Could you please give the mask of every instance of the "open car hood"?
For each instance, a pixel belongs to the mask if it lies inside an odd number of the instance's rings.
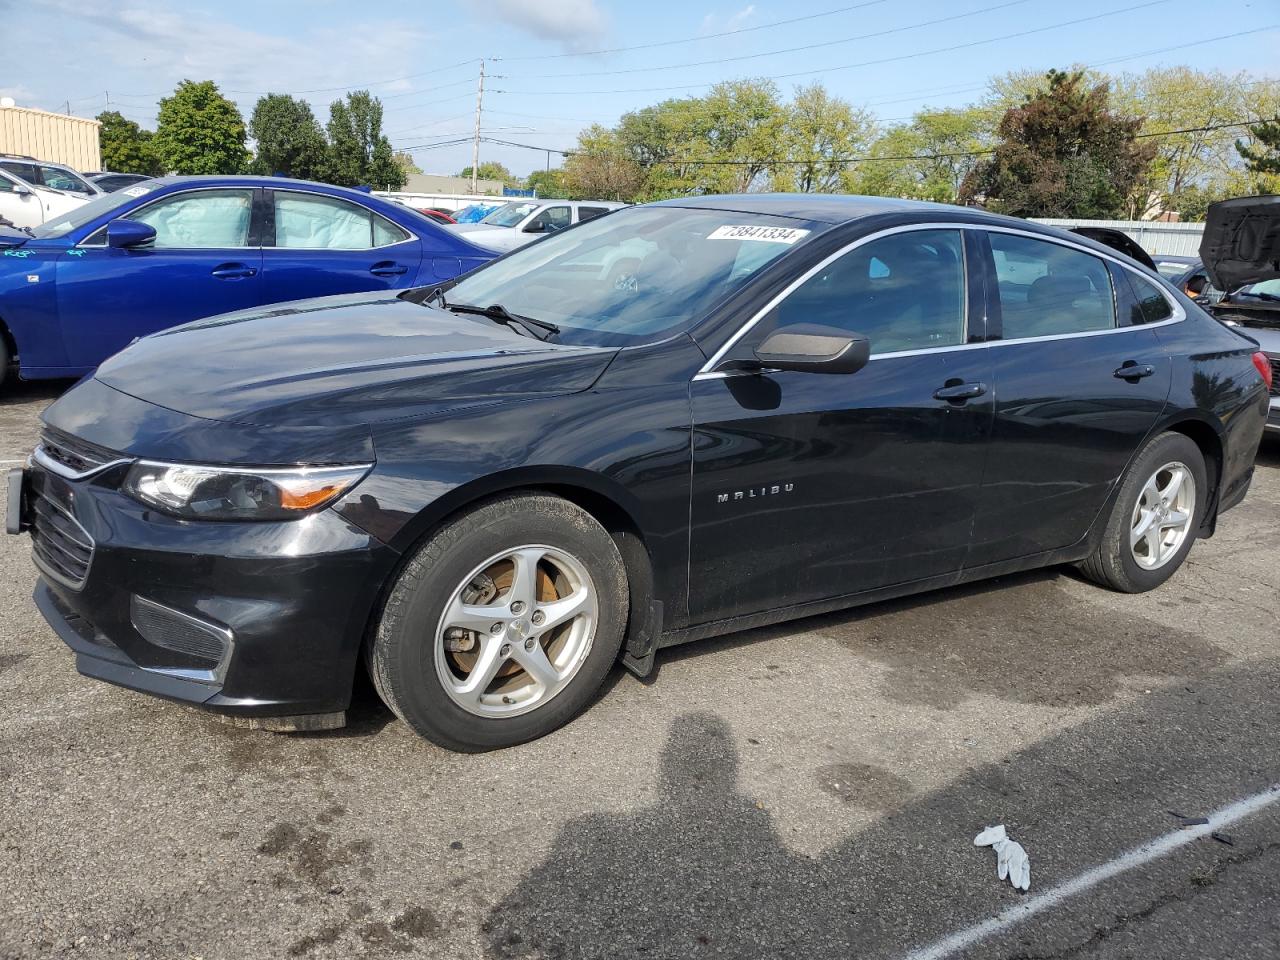
[[[1280,277],[1280,196],[1254,196],[1221,201],[1209,206],[1199,255],[1214,286],[1229,292],[1249,284]]]
[[[1156,272],[1157,268],[1151,257],[1137,242],[1121,231],[1114,229],[1097,227],[1084,226],[1071,228],[1070,232],[1083,236],[1094,241],[1110,247],[1126,255]]]

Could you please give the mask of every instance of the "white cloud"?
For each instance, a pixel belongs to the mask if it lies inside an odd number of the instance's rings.
[[[713,13],[706,14],[700,26],[700,33],[705,34],[730,32],[741,29],[747,25],[756,12],[755,4],[751,4],[726,17]]]
[[[606,27],[605,17],[596,5],[595,0],[493,0],[489,9],[501,19],[537,37],[557,43],[565,50],[572,52],[589,50],[599,45],[605,35]]]

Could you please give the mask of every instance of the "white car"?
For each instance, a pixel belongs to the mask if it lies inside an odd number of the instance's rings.
[[[506,252],[522,246],[547,234],[602,215],[627,205],[622,203],[605,201],[529,200],[512,201],[498,208],[476,223],[454,224],[447,226],[451,231],[464,235],[470,241],[496,251]]]
[[[95,198],[99,194],[74,192],[49,187],[30,184],[0,167],[0,220],[6,220],[16,227],[35,227],[64,214]]]

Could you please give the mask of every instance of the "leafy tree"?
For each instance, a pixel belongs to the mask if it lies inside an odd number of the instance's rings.
[[[257,145],[252,171],[264,175],[277,175],[314,180],[324,179],[327,156],[327,145],[324,134],[308,103],[286,94],[268,94],[257,101],[248,127]]]
[[[144,129],[136,122],[126,119],[118,111],[104,111],[95,118],[102,124],[100,130],[101,157],[103,169],[115,172],[144,174],[154,176],[165,172],[154,149],[152,132]]]
[[[1019,216],[1111,218],[1124,215],[1126,198],[1146,172],[1155,152],[1155,145],[1139,143],[1135,138],[1143,120],[1113,112],[1109,105],[1108,84],[1085,85],[1082,72],[1068,73],[1054,70],[1047,74],[1048,88],[1006,111],[996,130],[1000,140],[991,158],[979,163],[964,180],[960,196],[965,202],[981,198],[993,209]]]
[[[1253,141],[1252,146],[1238,139],[1235,144],[1236,149],[1252,173],[1280,175],[1280,116],[1273,120],[1263,122],[1248,128]]]
[[[567,198],[569,194],[564,170],[558,168],[546,170],[534,170],[526,179],[526,187],[535,191],[537,196],[543,198]]]
[[[500,162],[487,161],[480,164],[477,173],[477,179],[484,180],[493,180],[501,182],[504,186],[516,189],[522,188],[522,181]],[[472,175],[472,167],[468,165],[459,172],[457,176],[469,179]]]
[[[171,96],[160,100],[157,127],[152,143],[163,169],[182,174],[236,174],[247,168],[249,158],[245,145],[247,133],[244,121],[235,104],[221,95],[213,81],[194,82],[184,79]]]
[[[978,153],[991,145],[993,137],[988,111],[978,107],[920,112],[907,124],[891,127],[872,143],[869,152],[871,159],[854,167],[844,176],[844,186],[849,192],[956,203],[964,180],[981,159]]]
[[[578,150],[567,157],[564,169],[564,175],[570,198],[633,201],[638,198],[645,184],[645,173],[642,166],[627,156],[616,133],[596,124],[579,134]]]
[[[345,100],[334,101],[331,105],[328,126],[329,142],[329,179],[335,183],[348,186],[367,185],[383,189],[397,189],[405,185],[406,176],[402,168],[396,163],[390,142],[382,132],[382,102],[365,91],[357,91],[348,94]]]
[[[400,167],[406,178],[411,175],[420,175],[423,173],[422,169],[418,166],[409,152],[401,151],[396,151],[393,156],[394,162]]]
[[[846,101],[829,95],[823,85],[815,83],[797,90],[790,104],[783,109],[782,141],[788,163],[780,165],[773,178],[774,189],[804,192],[834,192],[841,189],[846,164],[841,160],[863,152],[871,141],[874,127],[869,114],[863,110],[856,110]]]

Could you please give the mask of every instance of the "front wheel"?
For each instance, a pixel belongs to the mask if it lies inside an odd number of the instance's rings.
[[[1197,445],[1183,434],[1168,432],[1153,439],[1137,457],[1123,479],[1103,533],[1094,554],[1080,564],[1080,569],[1089,579],[1122,592],[1135,593],[1149,591],[1166,581],[1182,564],[1196,538],[1207,502],[1208,484],[1204,457]]]
[[[390,593],[367,657],[375,685],[386,704],[418,733],[451,750],[477,751],[509,746],[539,737],[564,724],[585,707],[617,657],[626,624],[629,597],[623,562],[611,537],[587,512],[560,498],[542,494],[519,494],[496,499],[453,520],[426,542],[404,568]]]

